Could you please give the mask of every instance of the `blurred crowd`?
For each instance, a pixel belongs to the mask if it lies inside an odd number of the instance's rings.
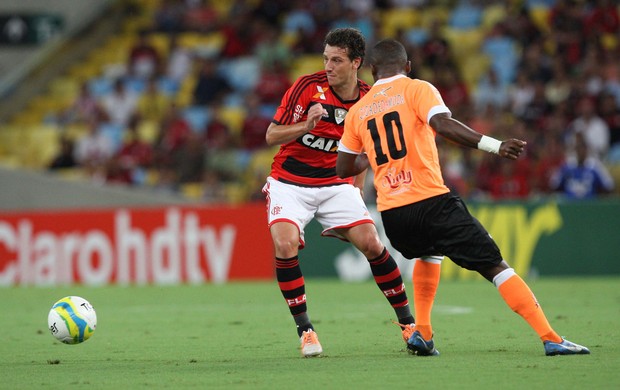
[[[351,26],[361,30],[370,44],[391,34],[405,44],[413,64],[412,77],[426,79],[438,88],[455,117],[480,132],[498,138],[514,137],[528,141],[526,156],[514,163],[489,154],[458,148],[438,139],[446,183],[463,197],[499,199],[521,199],[553,194],[582,199],[614,192],[615,187],[610,168],[620,165],[620,26],[619,7],[614,0],[529,0],[500,2],[477,0],[434,1],[426,0],[231,0],[224,18],[214,2],[205,0],[160,0],[153,14],[151,26],[138,32],[126,62],[105,77],[85,82],[75,103],[56,118],[61,124],[86,123],[90,131],[75,141],[64,137],[60,154],[50,163],[50,169],[80,166],[100,183],[149,186],[174,193],[187,184],[199,184],[204,201],[227,202],[226,188],[232,184],[242,189],[244,200],[262,200],[260,190],[269,169],[269,159],[259,160],[257,156],[270,154],[263,137],[281,97],[293,81],[293,68],[305,55],[321,55],[325,33],[334,27]],[[192,50],[179,44],[177,38],[188,32],[209,35],[217,32],[222,38],[221,46]],[[394,30],[387,29],[388,16],[414,10],[425,19],[413,26],[398,25]],[[460,33],[464,39],[473,33],[480,35],[479,50],[470,53],[459,48]],[[190,102],[180,103],[177,97],[185,81],[192,80]],[[165,33],[169,38],[165,52],[151,41],[152,35]],[[129,16],[144,13],[144,1],[128,5]],[[149,139],[140,136],[145,122],[156,124]],[[545,10],[543,23],[533,18],[534,10]],[[491,9],[498,16],[488,25]],[[478,77],[468,77],[480,69],[485,69]],[[368,200],[375,200],[371,191],[366,191]],[[444,12],[423,12],[431,8]]]

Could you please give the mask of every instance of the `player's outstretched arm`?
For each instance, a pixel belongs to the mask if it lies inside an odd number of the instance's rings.
[[[273,123],[271,123],[266,132],[266,142],[269,146],[280,145],[291,141],[312,130],[320,120],[322,116],[327,114],[327,111],[323,108],[321,104],[314,104],[308,111],[307,117],[306,121],[296,123],[289,125],[280,125]]]
[[[430,121],[431,127],[439,134],[451,141],[467,147],[475,148],[499,155],[502,157],[514,160],[523,152],[526,142],[518,139],[509,139],[502,142],[493,138],[482,135],[459,121],[452,118],[448,113],[440,113],[433,116]]]

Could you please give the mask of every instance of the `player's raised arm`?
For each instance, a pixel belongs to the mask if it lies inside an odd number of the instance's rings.
[[[518,139],[510,139],[502,141],[483,135],[479,133],[457,120],[452,118],[449,113],[437,113],[430,120],[431,127],[438,133],[449,140],[464,146],[475,148],[499,155],[502,157],[514,160],[518,158],[524,149],[526,142]]]
[[[307,120],[289,125],[279,125],[275,123],[271,123],[266,132],[266,141],[269,146],[285,144],[314,129],[317,124],[321,119],[322,116],[327,114],[326,110],[322,107],[321,103],[310,106],[307,116]]]

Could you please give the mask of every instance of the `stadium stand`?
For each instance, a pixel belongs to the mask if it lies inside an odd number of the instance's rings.
[[[128,89],[143,97],[150,82],[155,81],[156,93],[166,97],[162,101],[181,107],[183,117],[202,144],[206,155],[209,148],[206,129],[216,115],[238,140],[247,110],[244,100],[258,85],[263,65],[253,51],[262,38],[260,22],[276,20],[280,42],[286,44],[292,55],[284,70],[292,83],[296,77],[322,69],[321,41],[306,43],[299,31],[287,30],[284,21],[295,21],[286,17],[297,11],[292,3],[273,18],[270,0],[241,1],[207,0],[202,2],[133,0],[105,2],[119,16],[108,29],[89,41],[88,51],[83,47],[88,35],[67,37],[69,48],[56,46],[45,58],[50,63],[79,46],[81,54],[72,56],[72,61],[42,83],[20,108],[0,119],[0,164],[15,169],[24,168],[45,171],[52,157],[58,152],[62,136],[76,142],[88,132],[86,122],[67,119],[65,114],[79,98],[83,84],[97,101],[110,94],[115,80],[122,80]],[[554,33],[550,19],[559,1],[488,2],[459,0],[405,7],[391,6],[389,2],[373,11],[377,26],[378,38],[393,37],[404,38],[414,64],[414,75],[435,83],[448,100],[464,93],[454,85],[442,85],[440,77],[446,71],[455,75],[450,83],[464,82],[466,96],[457,97],[464,106],[457,110],[468,114],[466,121],[479,124],[499,138],[508,129],[524,129],[522,136],[532,140],[526,162],[531,175],[541,161],[549,137],[569,141],[573,130],[568,126],[573,114],[569,108],[583,92],[596,100],[606,88],[616,95],[616,111],[620,113],[620,88],[612,75],[620,62],[619,27],[611,31],[593,32],[588,42],[599,41],[599,45],[589,46],[583,41],[584,50],[570,67],[574,80],[569,98],[556,106],[547,104],[550,111],[534,124],[507,105],[492,112],[473,107],[476,90],[489,84],[480,82],[492,68],[513,99],[524,97],[529,114],[539,109],[528,95],[536,82],[549,83],[554,71],[550,64],[564,59],[557,56],[551,39]],[[137,115],[139,137],[155,149],[154,161],[131,185],[153,190],[170,189],[189,199],[238,203],[258,198],[273,155],[277,149],[264,147],[237,161],[233,171],[245,171],[238,178],[214,177],[212,172],[204,171],[204,181],[185,183],[175,182],[175,161],[179,160],[168,147],[163,133],[165,114],[145,114],[142,108]],[[198,77],[197,60],[217,60],[219,74],[227,80],[231,90],[219,99],[217,105],[194,105],[193,93]],[[164,61],[153,81],[129,76],[127,67],[131,49],[145,30],[152,46]],[[478,180],[481,162],[458,151],[457,171],[470,197],[485,194],[484,184]],[[312,9],[297,13],[309,30],[313,25],[318,38],[334,23],[341,21],[339,2],[334,2],[334,10]],[[190,58],[190,65],[180,80],[170,77],[165,69],[170,58],[172,37]],[[526,31],[521,24],[524,16],[535,31],[531,34],[545,51],[534,65],[526,55]],[[106,125],[107,119],[96,114],[102,133],[113,141],[115,151],[122,146],[126,138],[125,128]],[[90,180],[84,166],[56,171],[58,175],[75,180]],[[596,8],[579,4],[582,25],[586,25],[588,15]],[[441,42],[431,42],[430,27],[439,22]],[[515,84],[518,72],[525,72],[527,85],[519,91]],[[609,121],[612,142],[620,140],[618,125]],[[608,166],[617,183],[620,175],[617,162],[609,161]],[[90,25],[109,25],[112,21],[100,14]],[[564,124],[557,129],[551,113],[563,118]],[[362,69],[361,78],[371,82],[368,69]],[[210,191],[216,182],[222,191]],[[15,89],[30,87],[20,82]],[[597,63],[591,57],[607,59]],[[264,112],[274,108],[271,101]],[[308,16],[314,18],[308,26]]]

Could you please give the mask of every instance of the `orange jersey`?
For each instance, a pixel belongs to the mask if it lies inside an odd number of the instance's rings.
[[[406,205],[449,192],[442,178],[435,138],[435,132],[428,123],[431,117],[438,113],[450,113],[436,88],[427,82],[399,75],[379,80],[364,97],[351,108],[346,117],[344,133],[340,142],[339,151],[357,154],[366,152],[374,172],[374,183],[377,193],[377,209],[382,211]]]

